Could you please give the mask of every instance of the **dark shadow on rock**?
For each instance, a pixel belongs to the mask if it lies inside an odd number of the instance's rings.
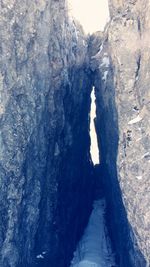
[[[47,161],[45,177],[45,181],[41,180],[42,188],[40,206],[39,205],[40,213],[35,242],[35,256],[46,250],[47,252],[43,259],[35,260],[35,264],[33,266],[45,267],[54,266],[69,267],[77,244],[81,237],[86,226],[92,209],[92,205],[94,197],[95,181],[94,173],[89,151],[90,146],[89,127],[90,97],[91,89],[92,87],[90,73],[83,65],[81,68],[73,68],[69,70],[70,78],[69,76],[70,84],[65,85],[61,85],[61,87],[66,86],[63,90],[65,93],[63,97],[61,96],[61,92],[57,92],[57,99],[62,98],[65,117],[65,124],[61,131],[56,131],[55,138],[60,150],[59,154],[53,158],[51,155],[50,136],[50,128],[48,133],[49,138],[47,154]],[[46,119],[45,126],[49,124],[49,113]],[[76,97],[71,93],[76,90]]]

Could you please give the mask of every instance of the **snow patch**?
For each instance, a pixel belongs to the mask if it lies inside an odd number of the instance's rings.
[[[104,47],[104,43],[102,43],[100,47],[100,49],[97,54],[97,56],[100,55]]]
[[[105,71],[103,74],[102,80],[106,81],[108,73],[108,71]]]
[[[106,229],[104,216],[105,212],[105,199],[95,200],[93,207],[93,210],[90,217],[89,222],[82,238],[78,245],[72,261],[70,267],[108,267],[115,266],[114,257],[114,256],[111,249],[110,242],[108,236],[107,229]]]
[[[137,117],[133,119],[128,122],[128,125],[131,125],[141,121],[143,119],[138,115]]]
[[[101,44],[100,49],[98,53],[99,54],[102,52],[103,48],[103,42],[102,45]]]
[[[102,62],[100,66],[103,67],[103,66],[108,68],[110,64],[110,61],[108,56],[104,56],[102,60]]]
[[[41,254],[40,254],[35,257],[38,259],[44,259],[44,256]]]
[[[83,42],[83,46],[86,46],[86,43],[84,39]]]
[[[141,176],[136,176],[137,179],[140,180],[144,177]]]

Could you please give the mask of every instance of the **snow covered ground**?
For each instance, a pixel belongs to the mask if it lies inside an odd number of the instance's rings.
[[[88,225],[81,240],[78,245],[72,261],[70,267],[109,267],[116,266],[114,261],[114,257],[112,253],[105,223],[104,215],[105,211],[105,200],[103,199],[99,199],[101,200],[96,200],[93,205],[93,210],[90,217]]]

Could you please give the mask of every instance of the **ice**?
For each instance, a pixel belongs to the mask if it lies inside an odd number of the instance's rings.
[[[141,121],[143,119],[138,115],[137,117],[133,119],[128,122],[128,125],[131,125]]]
[[[104,199],[94,201],[93,210],[91,214],[87,228],[86,228],[83,236],[77,247],[77,249],[75,253],[70,267],[108,267],[115,266],[114,259],[114,257],[112,253],[110,244],[105,224],[104,213],[105,215],[105,203]]]

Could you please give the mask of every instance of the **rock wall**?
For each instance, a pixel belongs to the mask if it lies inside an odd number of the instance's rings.
[[[150,0],[125,1],[109,0],[111,19],[107,25],[103,34],[99,32],[89,38],[85,37],[81,27],[75,22],[68,18],[66,0],[42,0],[36,1],[2,0],[0,4],[0,266],[5,267],[53,266],[64,267],[68,266],[77,243],[82,233],[91,210],[94,193],[103,189],[107,199],[108,207],[107,218],[111,238],[118,266],[123,267],[138,267],[150,266],[150,210],[149,206],[150,198],[149,188],[150,134],[149,111],[150,113],[149,74],[150,62],[149,27]],[[101,179],[94,178],[94,172],[89,153],[90,140],[88,131],[89,127],[90,93],[94,84],[96,92],[97,112],[96,127],[100,151],[101,165],[96,167],[96,178],[100,172]]]
[[[149,173],[150,169],[149,165],[150,149],[150,125],[149,121],[150,109],[150,100],[149,87],[150,79],[149,74],[150,50],[149,31],[150,1],[109,1],[111,16],[110,23],[106,26],[104,35],[102,39],[99,43],[99,51],[91,59],[91,68],[93,72],[97,99],[97,116],[96,125],[101,153],[101,171],[103,174],[103,181],[105,192],[109,205],[108,223],[119,266],[140,266],[142,267],[150,265],[150,210]]]
[[[44,252],[47,262],[53,266],[66,267],[88,217],[92,203],[92,194],[93,183],[89,151],[90,142],[88,133],[91,83],[87,66],[88,61],[87,52],[87,44],[81,28],[75,22],[68,19],[65,1],[48,0],[32,1],[6,0],[0,2],[0,91],[1,95],[0,104],[0,267],[13,267],[28,266],[33,263],[36,255]]]

